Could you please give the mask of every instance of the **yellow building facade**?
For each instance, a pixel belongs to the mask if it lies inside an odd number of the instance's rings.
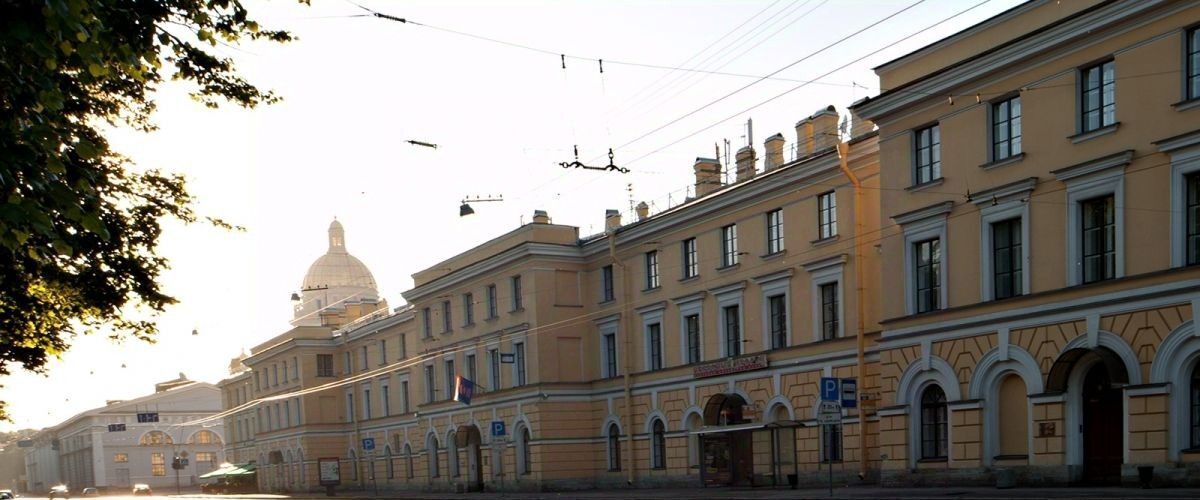
[[[602,234],[584,235],[538,211],[529,223],[414,274],[405,307],[390,309],[379,298],[368,269],[348,254],[319,259],[305,280],[292,330],[252,349],[224,383],[229,456],[237,463],[255,462],[261,490],[318,490],[317,459],[339,459],[341,487],[353,489],[530,490],[663,486],[816,484],[831,471],[838,483],[929,484],[1110,484],[1135,482],[1145,466],[1157,485],[1195,483],[1200,461],[1200,339],[1192,320],[1200,292],[1200,163],[1200,7],[1188,2],[1034,0],[877,68],[884,93],[852,105],[853,125],[841,133],[837,112],[828,107],[798,121],[791,143],[780,133],[738,152],[736,166],[697,157],[694,195],[683,204],[652,215],[642,207],[631,221],[610,210]],[[819,381],[826,376],[858,381],[858,409],[846,409],[841,427],[818,425]],[[454,400],[459,376],[476,384],[470,405]],[[330,227],[330,254],[345,252],[345,233],[338,223]]]

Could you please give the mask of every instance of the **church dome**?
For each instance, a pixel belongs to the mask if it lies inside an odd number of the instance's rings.
[[[371,272],[361,261],[346,251],[344,229],[338,221],[334,219],[329,228],[329,245],[327,253],[312,263],[305,276],[302,285],[302,290],[306,291],[310,290],[349,287],[367,288],[373,291],[377,291],[377,285]]]

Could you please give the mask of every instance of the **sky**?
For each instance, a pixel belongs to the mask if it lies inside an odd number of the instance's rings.
[[[180,376],[214,383],[227,376],[231,357],[289,329],[294,293],[309,265],[327,250],[327,226],[336,217],[345,227],[347,249],[370,268],[391,307],[403,305],[402,292],[412,286],[411,274],[529,221],[534,210],[547,210],[554,223],[578,226],[582,236],[602,231],[605,209],[618,209],[632,219],[632,205],[645,200],[656,213],[682,201],[694,181],[692,166],[696,156],[713,157],[714,145],[729,141],[734,151],[747,144],[747,119],[752,119],[754,144],[762,157],[762,140],[778,132],[795,145],[794,123],[831,104],[839,109],[881,90],[871,69],[1012,7],[1018,0],[896,0],[418,1],[356,0],[362,7],[411,21],[404,23],[377,18],[347,0],[315,0],[307,7],[288,0],[245,0],[250,12],[265,27],[292,31],[300,40],[282,45],[259,43],[215,47],[219,54],[232,58],[249,81],[280,94],[283,102],[250,110],[228,107],[212,111],[189,99],[184,84],[168,84],[157,92],[156,132],[110,131],[112,145],[142,168],[159,168],[185,175],[200,214],[219,217],[246,229],[233,232],[198,224],[167,223],[159,251],[173,263],[161,282],[180,302],[157,317],[161,333],[157,343],[112,343],[102,336],[81,338],[41,376],[19,370],[0,380],[11,418],[0,430],[48,427],[111,399],[130,399],[152,392],[154,383]],[[615,164],[630,169],[628,174],[562,168],[557,164],[574,160],[574,146],[584,164],[604,166],[611,146]],[[504,202],[474,203],[475,215],[459,217],[458,206],[465,197],[502,197]],[[914,3],[913,7],[858,34],[844,38]],[[666,70],[649,66],[686,68],[744,76]],[[437,144],[437,149],[410,145],[408,139]]]

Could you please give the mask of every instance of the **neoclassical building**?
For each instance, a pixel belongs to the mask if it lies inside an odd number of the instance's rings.
[[[239,363],[246,368],[221,384],[230,414],[230,457],[259,464],[259,485],[268,491],[317,489],[317,459],[338,458],[343,488],[450,490],[684,486],[815,484],[832,474],[839,483],[928,484],[1112,484],[1137,482],[1139,467],[1149,467],[1156,485],[1195,484],[1200,461],[1200,337],[1192,322],[1200,291],[1200,197],[1200,6],[1190,2],[1032,0],[877,68],[883,93],[851,105],[851,126],[843,128],[832,106],[798,121],[792,142],[780,133],[738,151],[736,165],[697,157],[694,190],[683,204],[652,215],[644,205],[628,220],[609,210],[603,234],[586,235],[538,210],[530,222],[414,274],[405,307],[389,310],[378,297],[368,270],[350,256],[318,260],[321,278],[305,278],[294,329],[257,346]],[[845,410],[840,427],[817,425],[821,377],[856,378],[857,408]],[[469,405],[454,399],[460,376],[476,385]],[[330,254],[345,252],[343,230],[330,228]]]

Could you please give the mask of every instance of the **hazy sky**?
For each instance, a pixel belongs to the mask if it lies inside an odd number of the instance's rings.
[[[202,212],[248,228],[238,234],[200,225],[168,227],[160,249],[174,263],[164,285],[181,303],[160,316],[160,342],[114,345],[101,337],[80,339],[43,377],[20,372],[0,380],[13,422],[0,425],[0,429],[49,426],[110,399],[134,398],[152,391],[152,384],[185,373],[192,379],[215,382],[226,376],[230,357],[288,329],[294,293],[310,263],[326,250],[326,229],[335,215],[345,226],[348,250],[369,266],[390,306],[398,306],[414,272],[528,221],[534,209],[547,210],[555,223],[580,226],[582,235],[601,231],[605,208],[630,212],[630,196],[662,210],[686,196],[696,156],[714,156],[713,144],[728,139],[735,149],[745,144],[745,120],[753,117],[755,146],[778,131],[795,144],[794,123],[831,103],[839,108],[879,90],[871,68],[1012,7],[1017,0],[925,0],[902,14],[815,56],[814,52],[918,0],[593,1],[490,2],[363,0],[362,5],[423,25],[356,16],[365,12],[345,0],[315,0],[310,8],[286,0],[247,2],[264,26],[292,30],[301,40],[283,46],[256,44],[218,50],[234,58],[247,78],[282,95],[283,103],[254,110],[208,110],[188,99],[185,88],[170,85],[159,92],[158,133],[113,132],[113,144],[140,165],[185,173]],[[576,143],[583,162],[607,164],[606,149],[615,147],[615,164],[632,169],[630,175],[561,169],[556,163],[570,160]],[[745,75],[766,75],[803,58],[803,62],[712,105],[706,105],[756,80],[748,77],[674,72],[619,63],[696,68]],[[457,206],[464,196],[504,194],[504,203],[474,203],[475,215],[460,219]],[[748,112],[751,107],[874,51],[868,58]],[[982,5],[905,42],[896,41],[983,1]],[[547,54],[463,36],[447,29],[547,50]],[[568,58],[566,70],[554,54],[606,59],[602,76],[596,63]],[[626,146],[628,142],[698,109],[692,115]],[[410,139],[439,144],[437,150],[408,145]]]

